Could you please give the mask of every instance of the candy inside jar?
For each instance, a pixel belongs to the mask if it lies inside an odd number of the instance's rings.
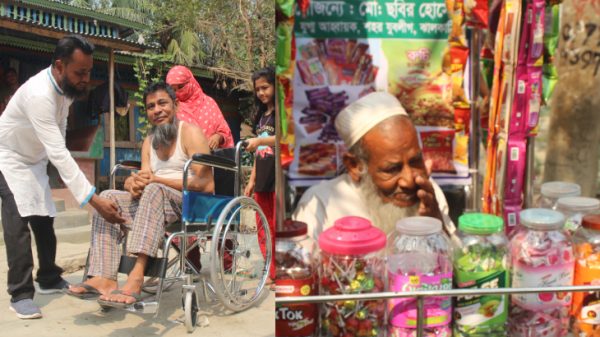
[[[480,213],[469,213],[462,215],[459,219],[459,231],[460,243],[455,246],[454,253],[454,285],[458,288],[503,288],[508,286],[508,242],[504,234],[502,217]],[[456,298],[454,310],[455,325],[454,336],[459,337],[475,337],[480,336],[497,337],[506,335],[506,321],[508,314],[508,295],[487,295],[485,296],[460,296]]]
[[[345,217],[336,221],[333,226],[319,236],[319,246],[321,250],[319,262],[319,294],[324,295],[351,294],[379,292],[384,291],[384,281],[385,263],[383,257],[383,251],[386,241],[385,234],[380,230],[372,226],[368,220],[358,217]],[[322,336],[356,336],[363,337],[384,335],[385,302],[381,300],[363,301],[351,301],[324,302],[320,308],[320,323]]]
[[[317,293],[315,268],[312,259],[312,243],[307,234],[307,227],[306,223],[288,220],[284,222],[283,226],[277,230],[275,255],[276,261],[276,297],[297,296],[311,296]],[[310,337],[315,336],[318,318],[317,304],[312,303],[303,303],[299,304],[276,304],[276,318],[275,331],[276,337]]]
[[[399,221],[396,225],[396,232],[392,235],[387,250],[388,262],[388,282],[390,291],[448,290],[452,288],[452,265],[450,244],[448,239],[442,231],[442,224],[440,220],[428,217],[409,217]],[[416,335],[417,308],[416,303],[416,298],[393,298],[388,301],[388,336],[406,337]],[[444,296],[429,296],[424,300],[425,320],[425,327],[424,336],[452,336],[451,329],[452,307],[450,297]]]
[[[510,241],[512,286],[516,288],[523,287],[571,286],[573,281],[574,259],[572,243],[570,237],[563,229],[564,221],[563,215],[559,212],[547,209],[528,209],[520,213],[521,228]],[[539,336],[558,337],[567,335],[569,318],[568,313],[572,298],[571,293],[536,293],[532,294],[516,294],[511,296],[511,303],[509,323],[509,332],[512,337]]]
[[[574,285],[600,285],[600,214],[588,215],[583,217],[581,226],[575,233],[573,239],[575,247],[576,259]],[[574,319],[573,330],[574,335],[580,337],[592,337],[600,335],[600,292],[575,292],[573,295],[573,302],[571,310],[571,314]]]

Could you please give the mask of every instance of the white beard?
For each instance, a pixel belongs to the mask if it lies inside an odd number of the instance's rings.
[[[399,207],[390,202],[384,202],[378,192],[377,188],[369,174],[366,173],[361,176],[361,180],[358,186],[361,197],[372,221],[373,225],[381,229],[388,235],[394,232],[395,230],[396,223],[401,219],[412,216],[418,216],[418,203],[412,206],[406,207]]]

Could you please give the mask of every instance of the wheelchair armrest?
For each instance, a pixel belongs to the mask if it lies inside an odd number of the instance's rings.
[[[235,161],[229,159],[214,155],[204,154],[197,153],[192,156],[192,159],[200,164],[211,166],[216,166],[232,170],[236,169],[236,165]]]
[[[127,160],[129,161],[123,161],[119,163],[119,164],[125,168],[138,169],[138,170],[141,169],[141,162],[139,161]]]

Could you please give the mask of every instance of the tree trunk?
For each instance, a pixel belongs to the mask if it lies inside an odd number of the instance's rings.
[[[582,188],[582,195],[596,197],[598,170],[598,162],[600,151],[600,8],[595,0],[566,0],[563,4],[560,32],[560,39],[555,62],[559,75],[559,79],[551,103],[551,117],[548,135],[548,145],[544,173],[544,181],[565,181],[578,183]]]

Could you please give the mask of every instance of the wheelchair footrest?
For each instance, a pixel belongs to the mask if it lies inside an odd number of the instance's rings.
[[[141,301],[143,302],[139,302],[132,304],[127,310],[138,313],[149,314],[153,314],[157,312],[158,306],[158,302],[154,301]]]
[[[147,265],[144,272],[144,276],[153,277],[157,277],[164,278],[166,273],[167,262],[168,262],[166,258],[152,257],[148,257]],[[119,269],[119,273],[129,274],[133,268],[138,257],[122,255],[120,260]]]

